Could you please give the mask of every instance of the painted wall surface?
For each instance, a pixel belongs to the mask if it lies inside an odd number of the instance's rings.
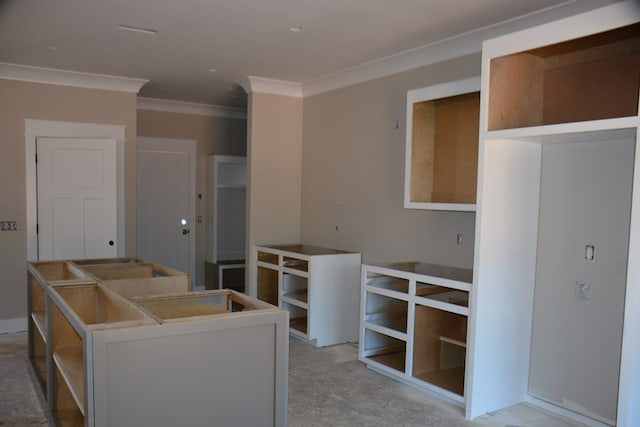
[[[196,223],[196,276],[193,283],[204,284],[204,271],[206,231],[206,168],[207,156],[215,154],[246,156],[246,149],[247,121],[243,119],[237,119],[200,115],[142,110],[138,110],[138,119],[137,126],[138,136],[168,138],[197,140],[196,167],[196,195],[202,195],[202,198],[196,198],[196,217],[201,216],[203,223]]]
[[[300,211],[301,202],[302,152],[302,99],[293,97],[260,93],[250,93],[249,98],[248,138],[247,145],[247,184],[247,212],[248,216],[247,245],[249,249],[258,244],[300,243],[301,218]],[[247,276],[250,288],[254,288],[256,280],[251,258],[249,260]]]
[[[626,271],[635,141],[630,140],[553,144],[543,146],[538,247],[529,384],[529,392],[542,399],[601,421],[615,424],[616,416],[626,282]],[[584,282],[590,285],[589,301],[576,295],[576,282]],[[586,245],[593,245],[595,249],[592,261],[585,259]]]
[[[18,226],[18,231],[0,232],[0,320],[21,318],[27,315],[26,286],[26,194],[25,161],[25,119],[36,119],[122,125],[126,126],[125,161],[125,236],[135,236],[125,240],[125,253],[132,256],[136,251],[135,178],[136,94],[130,93],[42,84],[0,79],[0,192],[2,196],[0,204],[0,221],[15,220]]]
[[[474,54],[431,66],[304,98],[304,136],[302,170],[302,239],[305,243],[334,248],[362,252],[363,262],[424,261],[468,268],[472,268],[474,240],[474,213],[411,210],[403,208],[406,91],[480,75],[480,54]],[[456,244],[456,233],[463,233],[463,245]]]

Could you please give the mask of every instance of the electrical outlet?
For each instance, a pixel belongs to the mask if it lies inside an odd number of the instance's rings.
[[[461,233],[457,233],[456,238],[456,244],[458,245],[462,245],[463,241],[463,234]]]
[[[0,221],[0,231],[17,231],[17,221]]]
[[[581,301],[586,302],[590,301],[591,295],[591,286],[590,284],[585,282],[578,281],[576,282],[575,293],[575,298]]]

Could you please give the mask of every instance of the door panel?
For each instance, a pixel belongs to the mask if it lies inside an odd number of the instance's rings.
[[[117,255],[116,237],[117,233],[117,185],[116,144],[114,139],[51,138],[38,138],[36,143],[37,157],[38,249],[38,258],[42,260],[51,259],[113,257]]]
[[[137,154],[137,248],[138,256],[192,274],[193,254],[195,227],[193,223],[192,198],[195,191],[192,187],[191,157],[195,154],[188,151],[179,151],[167,148],[164,140],[160,139],[154,144],[153,140],[139,140]]]
[[[616,416],[626,278],[626,272],[634,151],[634,140],[549,145],[543,148],[538,247],[529,384],[529,392],[536,397],[603,422],[614,423]],[[588,259],[587,245],[595,248],[593,259]],[[586,283],[588,287],[583,293],[577,282]]]

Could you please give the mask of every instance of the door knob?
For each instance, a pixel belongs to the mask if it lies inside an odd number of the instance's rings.
[[[109,246],[113,246],[114,244],[114,242],[115,241],[111,240],[108,242]]]

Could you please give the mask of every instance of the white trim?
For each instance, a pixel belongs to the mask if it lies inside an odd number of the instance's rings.
[[[205,283],[195,283],[196,277],[196,246],[197,236],[195,232],[198,225],[196,221],[196,168],[197,140],[164,138],[156,137],[137,137],[136,150],[136,154],[140,151],[151,151],[160,150],[187,153],[189,157],[189,207],[188,219],[192,231],[189,235],[189,271],[192,288],[203,288]]]
[[[305,97],[357,84],[379,78],[411,70],[449,60],[467,55],[481,52],[483,41],[531,27],[593,10],[593,6],[585,2],[569,0],[565,3],[496,24],[458,35],[442,40],[355,66],[320,78],[302,83],[302,95]],[[628,1],[624,7],[633,8],[633,1]],[[600,4],[604,6],[607,2],[601,0]]]
[[[127,92],[138,93],[141,87],[148,82],[148,80],[133,78],[64,70],[31,66],[7,63],[0,62],[0,78],[13,80],[49,84],[108,90]]]
[[[302,86],[300,83],[252,76],[248,76],[247,78],[237,82],[248,93],[263,93],[295,97],[299,98],[303,96]]]
[[[146,110],[198,115],[230,118],[239,119],[247,119],[247,113],[246,109],[196,103],[150,98],[138,97],[137,102],[137,110]]]
[[[18,318],[14,318],[4,319],[0,320],[0,334],[6,334],[27,331],[28,327],[27,322],[27,317],[20,317]]]
[[[36,231],[37,219],[37,190],[35,157],[36,151],[36,138],[43,137],[62,138],[66,137],[77,138],[108,138],[116,140],[117,162],[117,256],[124,256],[125,248],[125,234],[124,227],[125,223],[124,168],[125,125],[98,124],[88,123],[54,121],[31,119],[25,119],[25,145],[26,197],[27,261],[38,260],[37,235]]]
[[[604,423],[584,415],[574,412],[570,410],[545,401],[529,394],[525,396],[524,402],[530,406],[538,408],[555,415],[565,418],[569,420],[578,422],[589,427],[609,427],[616,424],[613,420],[609,420],[608,422]]]

